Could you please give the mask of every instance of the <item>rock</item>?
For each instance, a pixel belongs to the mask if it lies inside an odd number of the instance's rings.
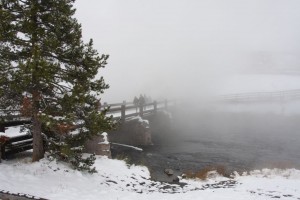
[[[142,185],[145,185],[145,182],[141,182],[138,184]]]
[[[176,176],[173,180],[173,182],[178,183],[179,183],[179,178],[177,177]]]
[[[186,174],[182,174],[181,176],[183,179],[187,178],[187,175]]]
[[[169,176],[173,175],[174,173],[175,172],[171,169],[165,169],[164,172]]]

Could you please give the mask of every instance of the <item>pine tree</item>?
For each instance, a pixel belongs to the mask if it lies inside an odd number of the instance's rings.
[[[46,144],[46,150],[56,156],[72,163],[78,168],[85,168],[80,162],[92,163],[93,158],[83,159],[81,156],[82,150],[81,146],[85,140],[104,131],[111,129],[114,125],[111,119],[105,116],[105,111],[99,113],[99,96],[108,86],[101,77],[97,78],[98,70],[107,64],[108,55],[99,55],[93,47],[93,40],[85,44],[82,40],[81,26],[73,16],[75,12],[73,6],[74,0],[0,0],[0,78],[0,107],[15,106],[22,110],[22,105],[26,101],[26,113],[29,112],[32,120],[31,129],[33,137],[33,161],[37,161],[44,156],[43,133],[45,134]]]

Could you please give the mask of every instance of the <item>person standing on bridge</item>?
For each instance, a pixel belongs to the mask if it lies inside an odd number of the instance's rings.
[[[145,99],[142,94],[141,94],[139,98],[139,105],[143,111],[143,107],[145,103]]]
[[[139,100],[135,95],[133,102],[134,105],[136,109],[136,114],[138,109],[139,104]]]

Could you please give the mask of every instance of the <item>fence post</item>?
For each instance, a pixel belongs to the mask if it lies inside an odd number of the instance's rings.
[[[121,105],[121,123],[124,124],[125,123],[125,119],[126,115],[125,117],[126,104],[122,104],[124,105]]]
[[[5,144],[3,143],[2,145],[0,142],[0,164],[3,156],[4,159],[6,159],[5,152]]]
[[[154,110],[154,114],[158,113],[157,112],[157,101],[154,101],[153,104]]]
[[[5,128],[4,124],[0,123],[0,132],[4,132],[5,134]]]
[[[140,117],[143,117],[143,104],[140,104],[139,107],[139,113]]]
[[[2,156],[2,152],[3,154],[3,158],[5,154],[4,150],[5,152],[5,148],[4,144],[1,144],[1,142],[5,143],[4,142],[3,140],[2,142],[0,137],[0,162],[1,164]],[[0,123],[0,132],[5,132],[5,128],[4,124]]]

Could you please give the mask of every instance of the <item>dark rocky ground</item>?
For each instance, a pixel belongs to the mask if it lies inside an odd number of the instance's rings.
[[[0,199],[7,200],[30,200],[35,199],[44,200],[48,200],[43,198],[42,198],[26,194],[20,193],[12,193],[8,191],[0,190]]]

